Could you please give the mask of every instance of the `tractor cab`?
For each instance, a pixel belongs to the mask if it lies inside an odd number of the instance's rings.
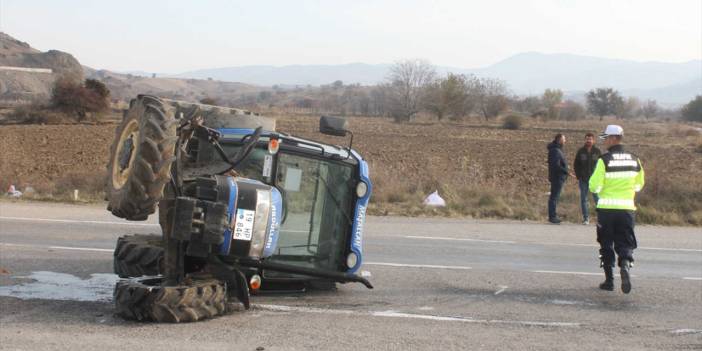
[[[276,246],[265,259],[270,263],[293,266],[319,271],[355,273],[362,264],[362,229],[371,188],[367,164],[359,154],[350,148],[335,146],[271,131],[262,131],[256,144],[235,170],[238,176],[273,186],[279,192],[282,203]],[[184,164],[186,179],[196,177],[202,173],[211,173],[226,169],[228,165],[219,154],[214,145],[202,139],[194,139],[186,148],[188,163]],[[240,151],[246,141],[256,130],[245,128],[219,128],[219,145],[228,158],[233,158]],[[272,269],[257,269],[263,280],[262,289],[273,288],[284,288],[317,279],[303,274],[277,271]],[[321,117],[320,130],[324,134],[342,136],[346,134],[342,118]],[[219,253],[227,254],[227,237]],[[328,126],[336,122],[336,128]]]

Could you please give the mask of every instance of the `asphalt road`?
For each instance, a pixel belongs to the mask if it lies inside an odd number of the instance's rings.
[[[0,202],[0,350],[111,349],[283,350],[332,349],[413,350],[417,349],[534,350],[679,350],[702,349],[702,229],[637,226],[639,244],[631,294],[601,291],[595,287],[601,280],[593,227],[571,224],[556,226],[529,222],[380,217],[370,217],[366,225],[364,269],[371,272],[374,291],[357,284],[340,285],[337,291],[253,297],[254,308],[207,321],[180,325],[127,322],[112,315],[111,293],[115,278],[111,273],[113,244],[120,235],[135,233],[156,233],[159,229],[154,220],[136,223],[119,220],[100,207],[52,204]]]

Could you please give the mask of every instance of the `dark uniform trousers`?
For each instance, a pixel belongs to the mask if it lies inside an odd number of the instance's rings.
[[[619,259],[619,265],[621,265],[621,260],[625,259],[633,263],[633,250],[637,248],[637,242],[634,231],[635,215],[634,211],[607,209],[597,209],[597,240],[601,247],[600,251],[600,255],[603,265],[614,267],[615,259],[615,251]]]

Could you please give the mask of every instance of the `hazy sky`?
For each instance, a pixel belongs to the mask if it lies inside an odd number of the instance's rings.
[[[285,1],[248,0],[244,1],[213,0],[209,1],[154,1],[0,0],[0,29],[5,32],[41,50],[56,49],[72,53],[84,64],[96,68],[176,73],[194,69],[244,65],[333,64],[356,62],[387,63],[406,58],[425,58],[438,65],[473,68],[489,65],[516,53],[531,51],[550,53],[569,53],[644,61],[679,62],[702,58],[702,0],[616,0],[471,1],[358,0],[320,1],[293,0]]]

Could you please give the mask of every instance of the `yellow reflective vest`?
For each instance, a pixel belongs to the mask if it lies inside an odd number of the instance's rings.
[[[615,145],[609,148],[609,152],[603,154],[597,162],[593,173],[589,181],[589,188],[591,192],[598,194],[599,198],[597,205],[598,209],[636,210],[635,201],[635,194],[643,188],[644,184],[644,171],[640,161],[636,156],[628,152],[624,151],[622,145]]]

